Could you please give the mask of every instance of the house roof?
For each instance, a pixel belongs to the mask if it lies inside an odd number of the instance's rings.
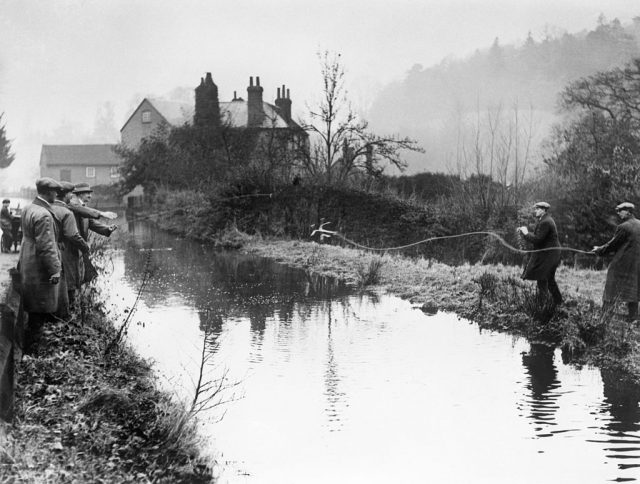
[[[107,165],[111,166],[121,164],[121,160],[114,150],[115,144],[94,144],[92,145],[42,145],[40,164],[48,166],[96,166]]]
[[[191,123],[194,115],[194,105],[187,103],[175,101],[170,101],[159,98],[146,98],[149,102],[166,120],[170,124],[174,126],[180,126],[188,122]]]
[[[166,121],[173,126],[180,126],[186,123],[193,123],[193,119],[195,110],[193,103],[170,101],[159,98],[145,98],[138,107],[123,127],[123,129],[145,101],[151,104]],[[246,128],[248,124],[248,102],[241,99],[229,102],[219,102],[220,110],[224,122],[228,122],[231,127],[242,128]],[[288,123],[282,116],[279,109],[275,106],[263,101],[263,108],[265,115],[262,123],[258,128],[299,128],[298,124],[293,121]]]

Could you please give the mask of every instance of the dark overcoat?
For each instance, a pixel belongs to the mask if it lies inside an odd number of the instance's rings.
[[[80,235],[87,243],[89,240],[89,230],[104,236],[109,237],[111,233],[109,226],[100,222],[101,212],[86,206],[79,198],[75,197],[70,200],[68,207],[74,214]],[[79,257],[80,277],[79,284],[92,281],[91,280],[97,275],[89,257],[89,252],[85,252]]]
[[[23,236],[18,265],[20,271],[24,309],[28,312],[43,313],[54,313],[58,308],[58,285],[49,282],[51,276],[60,273],[62,268],[59,250],[57,243],[58,231],[58,226],[53,214],[50,212],[51,206],[44,201],[37,198],[24,209],[21,222],[22,226]]]
[[[60,223],[60,242],[59,244],[64,275],[66,283],[67,289],[79,289],[82,282],[82,272],[80,252],[89,252],[89,246],[79,233],[75,216],[64,202],[57,200],[53,204],[52,209],[56,215]]]
[[[545,251],[532,253],[521,277],[526,280],[544,280],[550,278],[560,263],[561,257],[560,250],[549,250]],[[533,250],[545,249],[555,247],[560,247],[556,225],[552,217],[548,214],[544,214],[539,220],[535,227],[533,233],[523,234],[523,238],[532,244]]]
[[[622,301],[627,302],[638,302],[640,298],[640,221],[632,216],[617,226],[616,230],[612,239],[595,251],[599,255],[605,255],[609,253],[616,253],[608,267],[603,299],[606,302]]]

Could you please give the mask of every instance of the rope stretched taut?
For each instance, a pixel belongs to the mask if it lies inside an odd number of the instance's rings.
[[[583,254],[594,255],[592,251],[587,251],[566,247],[554,247],[531,250],[520,249],[511,245],[495,232],[483,231],[470,232],[459,234],[444,236],[439,236],[427,238],[422,240],[401,246],[378,248],[365,246],[349,239],[338,232],[326,230],[323,226],[330,222],[326,222],[317,229],[312,232],[312,236],[317,232],[321,234],[321,238],[334,236],[349,244],[361,249],[373,251],[384,251],[399,250],[426,243],[439,240],[459,238],[477,235],[486,235],[495,238],[501,245],[514,252],[522,254],[527,254],[550,251],[566,251],[579,253]]]

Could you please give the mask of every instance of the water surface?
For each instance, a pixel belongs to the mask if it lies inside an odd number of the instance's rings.
[[[148,269],[152,272],[133,318],[129,338],[141,354],[154,360],[164,386],[186,401],[193,397],[205,331],[209,336],[206,346],[210,358],[206,377],[213,381],[226,374],[228,390],[221,395],[232,401],[204,413],[202,430],[218,457],[220,482],[239,483],[575,483],[635,481],[640,475],[640,392],[617,376],[591,368],[578,369],[564,364],[558,350],[499,333],[482,331],[474,324],[443,312],[429,317],[405,301],[386,295],[361,295],[334,281],[311,276],[267,260],[244,255],[220,253],[157,231],[143,224],[130,224],[131,239],[115,252],[114,271],[109,281],[113,304],[130,307]]]

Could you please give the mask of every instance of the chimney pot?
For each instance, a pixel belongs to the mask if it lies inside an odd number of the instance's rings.
[[[259,76],[256,76],[256,86],[260,86],[260,80]]]
[[[254,86],[253,85],[253,76],[250,76],[250,87]]]
[[[290,90],[287,88],[286,98],[289,99],[290,99]]]
[[[280,99],[281,93],[280,88],[277,88],[277,99]]]

